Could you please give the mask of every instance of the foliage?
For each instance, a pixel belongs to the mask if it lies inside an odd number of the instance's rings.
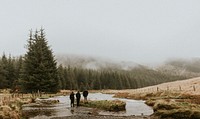
[[[177,76],[166,74],[161,73],[157,71],[151,69],[140,67],[130,70],[118,70],[114,71],[110,70],[96,70],[79,68],[63,67],[59,70],[60,77],[59,75],[61,83],[60,82],[62,89],[77,89],[81,90],[88,89],[98,89],[96,90],[103,89],[120,89],[139,88],[166,82],[178,80],[185,79],[187,78],[183,76]],[[65,76],[61,75],[63,74],[67,74]]]
[[[58,76],[56,62],[53,55],[52,51],[48,45],[48,44],[45,37],[44,31],[42,28],[38,33],[37,30],[33,36],[31,31],[30,36],[30,37],[28,41],[27,49],[28,49],[27,53],[25,54],[23,66],[23,70],[20,82],[21,84],[21,88],[23,91],[24,92],[28,92],[28,93],[40,91],[45,92],[57,92],[58,90]]]
[[[10,54],[8,58],[4,53],[3,55],[0,59],[0,83],[1,81],[0,85],[0,89],[8,88],[13,89],[15,89],[17,86],[19,76],[21,68],[22,68],[22,57],[17,58],[11,57],[11,56]]]
[[[58,89],[72,89],[76,90],[95,89],[97,90],[102,89],[130,89],[130,88],[134,89],[158,84],[171,81],[180,80],[186,79],[188,77],[180,76],[176,76],[159,72],[155,70],[142,67],[138,67],[134,69],[130,70],[105,70],[107,69],[102,70],[98,70],[86,69],[75,67],[64,67],[61,65],[55,67],[56,62],[54,61],[52,57],[48,60],[48,57],[41,62],[45,62],[35,65],[39,58],[31,56],[26,56],[31,53],[26,54],[24,60],[22,57],[16,58],[11,58],[12,63],[8,64],[9,63],[1,63],[4,62],[8,62],[9,58],[3,55],[1,59],[0,58],[0,63],[5,64],[0,66],[0,78],[1,82],[5,82],[0,84],[0,88],[16,88],[20,86],[25,86],[22,88],[28,92],[40,90],[41,91],[50,91],[50,87],[55,87]],[[53,62],[49,65],[53,66],[52,70],[47,62],[51,61]],[[51,82],[56,86],[52,86],[53,84],[50,86]],[[47,55],[41,55],[44,56],[49,56]],[[48,73],[52,71],[53,73]],[[51,56],[53,55],[48,55]]]
[[[96,101],[91,101],[85,102],[85,103],[81,101],[81,105],[80,103],[81,106],[92,107],[102,109],[108,111],[124,111],[125,109],[126,103],[122,101],[118,100],[100,100]]]

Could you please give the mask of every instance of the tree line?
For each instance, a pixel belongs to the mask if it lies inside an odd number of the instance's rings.
[[[71,67],[70,65],[66,67],[61,65],[58,66],[55,59],[52,51],[49,46],[43,29],[34,33],[30,32],[30,34],[27,45],[27,52],[25,55],[15,58],[10,55],[6,57],[5,52],[0,58],[0,89],[9,88],[14,90],[19,89],[23,92],[28,93],[39,91],[46,92],[56,92],[62,89],[68,89],[72,90],[73,89],[78,90],[93,89],[97,90],[102,89],[122,89],[139,88],[143,87],[171,81],[186,79],[187,77],[183,76],[179,76],[166,74],[143,66],[139,66],[133,69],[129,70],[117,69],[118,70],[104,69],[98,70],[86,69],[78,67]]]

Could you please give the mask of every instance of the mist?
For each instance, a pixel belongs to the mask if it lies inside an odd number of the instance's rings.
[[[26,50],[24,47],[27,41],[30,28],[34,31],[37,29],[44,28],[50,45],[53,50],[55,55],[60,54],[70,54],[105,58],[114,60],[115,61],[122,61],[135,62],[141,64],[156,65],[169,59],[180,58],[198,58],[200,55],[200,46],[199,48],[200,40],[200,13],[200,1],[196,0],[188,1],[190,0],[166,0],[155,0],[151,1],[147,0],[108,0],[89,0],[79,1],[61,0],[57,1],[51,0],[46,1],[34,0],[23,0],[15,1],[7,0],[0,3],[0,16],[1,20],[0,25],[0,53],[4,52],[16,56],[25,54]]]

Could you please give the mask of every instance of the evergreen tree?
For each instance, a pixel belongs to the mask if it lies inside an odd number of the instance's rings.
[[[15,58],[12,58],[10,54],[9,56],[6,68],[7,70],[7,76],[8,84],[9,88],[14,89],[14,85],[13,85],[16,79],[17,79],[16,75],[16,71],[14,66],[15,60]]]
[[[1,74],[1,88],[9,88],[10,86],[9,87],[8,73],[8,60],[5,54],[4,53],[1,59],[0,76]]]
[[[31,31],[30,34],[30,36],[28,42],[27,48],[28,50],[26,54],[25,53],[24,62],[22,76],[20,81],[21,85],[21,89],[22,88],[24,92],[30,92],[28,93],[40,91],[49,92],[57,92],[58,90],[58,74],[56,64],[52,51],[48,45],[47,41],[45,37],[44,31],[42,28],[38,33],[37,30],[33,36]]]
[[[5,54],[4,54],[1,59],[0,64],[0,83],[1,81],[0,85],[0,89],[7,88],[8,88],[8,84],[7,86],[8,82],[6,78],[6,75],[5,64],[7,61],[6,56],[5,58]],[[6,62],[5,63],[5,61],[6,61]]]

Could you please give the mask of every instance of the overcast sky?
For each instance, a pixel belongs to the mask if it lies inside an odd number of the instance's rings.
[[[6,54],[19,55],[25,54],[26,50],[24,47],[27,41],[30,29],[40,29],[41,25],[45,30],[48,41],[55,54],[73,54],[102,57],[122,61],[131,61],[139,63],[152,63],[161,62],[171,58],[191,58],[200,56],[200,0],[1,0],[0,5],[0,53],[6,52]]]

